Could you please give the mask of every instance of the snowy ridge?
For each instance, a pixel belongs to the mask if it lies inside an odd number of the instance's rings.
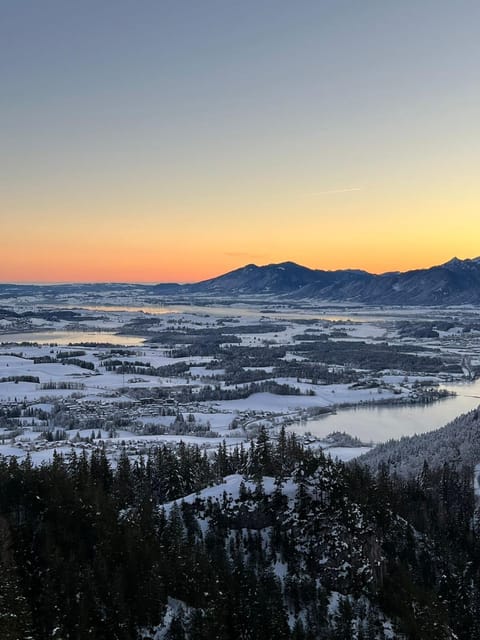
[[[272,597],[283,601],[288,616],[281,625],[279,617],[275,623],[278,632],[285,623],[293,634],[312,631],[315,637],[329,637],[324,633],[333,633],[332,638],[406,638],[394,621],[383,613],[372,594],[382,581],[387,559],[382,552],[382,535],[366,517],[362,508],[344,496],[338,466],[327,458],[314,471],[301,467],[291,476],[282,481],[265,475],[254,480],[235,474],[228,475],[221,484],[187,496],[180,501],[166,503],[162,509],[171,520],[183,520],[185,524],[184,535],[207,541],[215,539],[220,562],[238,563],[243,567],[250,567],[268,580]],[[205,611],[175,600],[168,604],[163,621],[147,638],[163,640],[179,629],[189,628],[205,615]],[[407,522],[390,514],[389,538],[400,548],[409,536]],[[323,632],[313,621],[317,615],[310,607],[318,608],[307,596],[311,588],[325,604]],[[454,639],[449,630],[439,628],[440,637]],[[264,598],[259,592],[251,598]],[[258,604],[252,600],[252,612]],[[267,607],[277,607],[270,601]]]

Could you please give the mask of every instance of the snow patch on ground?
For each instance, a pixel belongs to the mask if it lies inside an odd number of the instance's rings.
[[[227,499],[238,500],[240,496],[240,489],[242,484],[251,491],[255,491],[256,483],[250,480],[246,480],[242,474],[232,474],[225,477],[222,483],[218,485],[204,489],[197,493],[190,494],[179,500],[166,503],[163,507],[168,511],[174,503],[185,502],[191,504],[198,500],[221,500],[226,495]],[[281,487],[282,493],[290,499],[294,498],[297,490],[297,486],[290,478]],[[262,482],[265,494],[270,495],[275,491],[276,487],[275,478],[264,476]]]

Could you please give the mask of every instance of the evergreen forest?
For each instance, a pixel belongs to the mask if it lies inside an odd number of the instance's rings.
[[[480,544],[477,536],[472,468],[455,468],[448,464],[432,469],[425,461],[419,475],[406,477],[392,475],[384,463],[374,471],[355,461],[345,465],[300,444],[296,437],[283,431],[274,440],[264,429],[248,448],[221,446],[210,454],[196,446],[156,447],[143,457],[129,458],[124,451],[114,465],[100,448],[84,455],[54,456],[53,462],[34,467],[29,459],[0,458],[0,637],[4,640],[202,640],[368,640],[394,638],[417,640],[480,640]]]

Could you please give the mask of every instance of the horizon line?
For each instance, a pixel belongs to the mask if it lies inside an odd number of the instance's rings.
[[[331,269],[323,269],[320,267],[310,267],[291,260],[287,260],[280,262],[273,262],[257,265],[254,263],[247,263],[234,268],[212,276],[198,280],[179,281],[169,280],[144,280],[140,281],[134,280],[112,280],[108,279],[104,280],[63,280],[65,281],[53,280],[36,281],[30,280],[18,280],[12,281],[0,280],[0,286],[40,286],[85,285],[118,285],[131,286],[135,285],[142,286],[152,286],[160,284],[185,285],[195,284],[220,277],[251,265],[259,267],[276,266],[280,266],[289,263],[315,271],[327,271],[331,272],[340,271],[362,271],[369,274],[379,276],[394,273],[406,273],[413,271],[432,268],[444,265],[454,260],[459,260],[463,261],[467,260],[480,261],[480,256],[460,259],[455,256],[448,260],[435,264],[407,269],[403,271],[398,269],[377,272],[375,271],[369,271],[360,267],[351,267]]]

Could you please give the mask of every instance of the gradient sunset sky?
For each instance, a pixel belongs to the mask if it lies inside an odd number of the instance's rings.
[[[360,268],[375,272],[421,267],[480,254],[480,2],[476,1],[414,0],[390,1],[138,0],[6,0],[0,3],[0,89],[1,147],[0,196],[0,281],[191,281],[213,276],[250,262],[261,264],[291,260],[319,269]]]

